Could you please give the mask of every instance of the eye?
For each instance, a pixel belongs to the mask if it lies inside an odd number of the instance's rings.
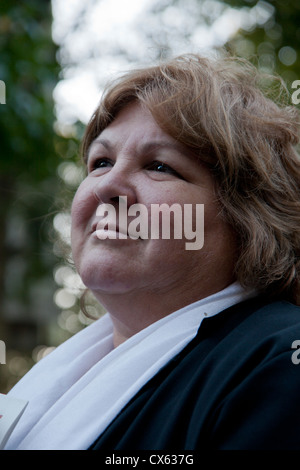
[[[103,168],[112,167],[113,165],[113,164],[109,159],[105,158],[94,158],[96,159],[91,159],[91,161],[89,167],[89,172],[99,169]]]
[[[179,178],[183,179],[181,175],[173,169],[173,168],[166,164],[158,161],[153,161],[152,163],[147,166],[147,169],[151,171],[154,171],[162,173],[167,173],[178,177]]]

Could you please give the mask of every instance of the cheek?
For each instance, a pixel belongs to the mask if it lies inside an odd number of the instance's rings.
[[[79,187],[75,195],[72,203],[71,212],[71,243],[73,255],[76,258],[81,250],[87,233],[90,228],[92,218],[95,210],[93,200],[96,202],[91,193],[86,186],[82,183]]]
[[[95,198],[93,197],[93,193],[90,187],[89,187],[83,182],[79,187],[75,195],[72,203],[71,212],[72,226],[77,227],[83,226],[86,224],[93,213],[96,202]]]
[[[215,203],[216,204],[206,204],[205,209],[205,220],[204,224],[205,234],[205,243],[207,247],[214,250],[217,255],[223,258],[228,255],[230,259],[235,251],[236,244],[236,240],[234,232],[232,228],[225,219],[225,218],[222,214],[222,210],[219,204]]]
[[[194,195],[194,202],[202,203],[204,206],[204,247],[211,249],[219,250],[223,251],[224,247],[231,248],[235,243],[235,239],[233,231],[226,220],[223,214],[222,206],[218,200],[217,196],[217,192],[212,183],[210,188],[203,189]]]

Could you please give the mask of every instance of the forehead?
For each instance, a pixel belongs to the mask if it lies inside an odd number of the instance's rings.
[[[137,130],[140,134],[140,139],[145,135],[160,135],[172,139],[172,137],[167,135],[159,126],[148,109],[137,101],[129,104],[120,111],[112,122],[101,132],[99,136],[107,135],[122,132],[122,134],[131,133],[135,134]]]
[[[102,145],[109,150],[121,147],[123,148],[133,146],[140,148],[144,151],[163,147],[167,149],[171,149],[183,153],[191,153],[191,150],[168,134],[159,126],[148,109],[139,103],[131,103],[122,109],[115,118],[97,137],[92,143],[90,147],[89,154]]]

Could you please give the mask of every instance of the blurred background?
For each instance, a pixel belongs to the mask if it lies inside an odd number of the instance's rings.
[[[96,106],[107,81],[126,70],[151,63],[156,60],[186,52],[198,52],[204,55],[215,54],[218,49],[224,47],[235,54],[253,61],[262,71],[280,73],[292,95],[295,90],[292,85],[300,78],[300,0],[259,1],[255,0],[108,0],[28,0],[24,2],[1,0],[0,9],[0,104],[0,338],[1,342],[0,361],[0,393],[5,393],[38,361],[61,343],[91,322],[82,311],[80,301],[84,288],[72,264],[69,253],[69,239],[70,225],[69,204],[77,187],[84,175],[79,159],[79,144],[85,125]],[[92,313],[95,308],[92,302],[89,307]]]

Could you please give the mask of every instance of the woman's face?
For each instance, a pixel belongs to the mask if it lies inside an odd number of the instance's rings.
[[[132,103],[123,109],[112,123],[100,133],[91,146],[88,161],[88,175],[77,190],[72,207],[72,248],[75,264],[84,284],[99,296],[131,293],[137,294],[150,293],[181,298],[185,296],[187,304],[226,287],[233,280],[234,244],[231,230],[219,215],[220,209],[215,196],[214,181],[208,169],[197,161],[188,149],[167,134],[157,125],[150,112],[137,103]],[[172,236],[174,225],[171,220],[171,237],[166,239],[153,237],[150,232],[153,204],[179,205],[183,215],[187,204],[196,212],[196,205],[204,204],[204,246],[200,249],[186,249],[186,243],[191,241],[183,237],[176,239]],[[118,229],[110,234],[113,238],[100,239],[96,227],[101,218],[98,211],[107,204],[114,208],[118,217],[121,210],[118,196],[126,200],[128,209],[136,207],[132,205],[138,204],[144,208],[147,213],[147,218],[149,238],[121,238]],[[126,231],[138,214],[127,217]],[[194,219],[192,228],[197,229],[200,238],[200,227]]]

